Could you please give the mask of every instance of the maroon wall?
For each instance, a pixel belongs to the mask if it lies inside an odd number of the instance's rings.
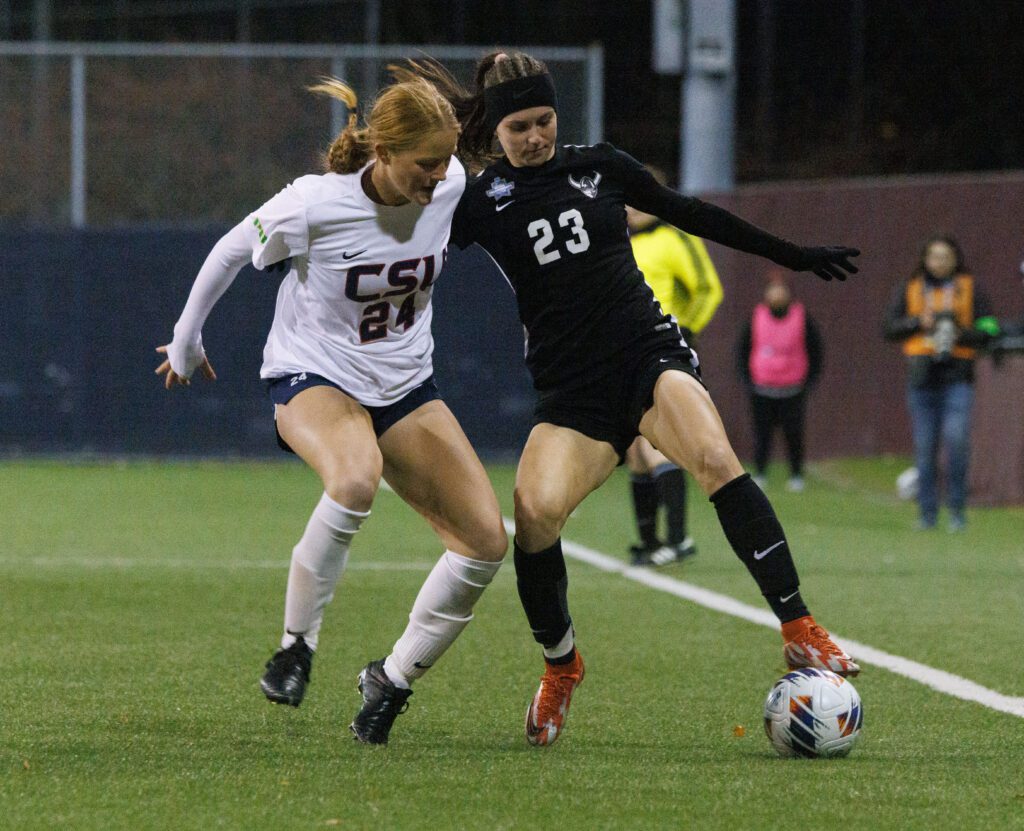
[[[905,373],[899,347],[882,340],[881,325],[892,287],[915,267],[923,240],[934,232],[950,232],[961,242],[968,265],[991,298],[998,317],[1024,316],[1024,299],[1018,270],[1024,251],[1024,172],[991,175],[906,178],[742,187],[732,194],[709,194],[706,198],[769,230],[801,244],[843,244],[860,248],[860,274],[844,283],[823,282],[811,274],[791,274],[791,287],[821,327],[825,348],[825,367],[808,409],[808,455],[812,457],[911,452],[910,428],[905,403]],[[769,262],[709,244],[709,250],[722,278],[726,299],[702,337],[699,350],[710,389],[741,459],[752,457],[752,444],[747,399],[734,370],[735,341],[741,324],[761,295]]]

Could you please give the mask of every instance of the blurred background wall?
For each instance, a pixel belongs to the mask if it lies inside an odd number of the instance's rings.
[[[313,170],[343,114],[302,89],[325,71],[344,75],[367,97],[384,81],[386,60],[423,48],[441,56],[467,81],[475,54],[506,43],[544,50],[560,85],[562,141],[610,140],[644,161],[674,171],[680,155],[681,77],[652,70],[653,2],[521,1],[516,3],[270,0],[77,0],[0,0],[0,271],[5,286],[0,321],[0,451],[274,453],[271,412],[256,375],[277,281],[247,269],[215,310],[204,335],[221,380],[167,396],[153,377],[154,346],[167,340],[196,271],[218,235],[294,177]],[[737,0],[735,24],[735,190],[704,196],[779,234],[804,243],[844,243],[862,248],[862,275],[842,286],[795,275],[792,285],[826,332],[826,367],[810,409],[809,452],[813,456],[909,451],[900,353],[880,339],[880,320],[893,285],[914,267],[923,238],[936,231],[954,232],[1001,317],[1024,314],[1017,264],[1024,250],[1020,217],[1024,191],[1024,121],[1019,116],[1019,79],[1024,76],[1024,4],[1013,2],[818,2],[814,0]],[[449,402],[484,455],[514,456],[528,428],[532,400],[511,293],[478,252],[454,253],[436,293],[437,374]],[[732,367],[735,333],[761,292],[767,263],[711,246],[725,289],[725,301],[700,347],[709,383],[741,455],[751,450],[746,405]],[[74,49],[98,41],[109,45],[107,54],[73,57]],[[310,49],[306,56],[258,52],[284,44]],[[213,56],[215,43],[232,43],[242,50],[236,57]],[[353,55],[325,54],[339,44],[355,44]],[[54,41],[65,45],[32,54],[25,49]]]

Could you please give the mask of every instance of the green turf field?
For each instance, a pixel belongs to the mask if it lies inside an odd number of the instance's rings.
[[[762,700],[782,668],[779,634],[570,560],[570,598],[587,672],[564,737],[549,750],[528,747],[521,722],[543,666],[516,598],[511,561],[481,600],[474,623],[443,661],[419,684],[386,749],[355,745],[346,728],[358,704],[354,676],[368,660],[385,655],[401,630],[418,586],[441,549],[424,524],[391,493],[381,492],[327,616],[307,700],[298,711],[265,702],[256,683],[279,636],[288,557],[320,492],[314,476],[299,464],[185,463],[78,464],[10,462],[0,464],[0,616],[6,641],[0,678],[0,829],[152,829],[475,829],[716,828],[1024,829],[1024,720],[937,692],[871,665],[855,682],[865,704],[865,734],[850,758],[836,761],[779,760],[770,749],[760,726]],[[965,534],[911,532],[914,510],[891,495],[901,460],[818,464],[803,495],[787,494],[780,478],[768,484],[802,571],[804,595],[822,623],[845,637],[961,676],[1009,696],[1024,696],[1024,510],[974,510]],[[711,507],[692,490],[691,525],[699,557],[659,572],[761,606],[756,588],[725,543]],[[632,537],[626,477],[621,470],[569,520],[566,538],[622,558]],[[505,511],[510,510],[512,469],[490,470]]]

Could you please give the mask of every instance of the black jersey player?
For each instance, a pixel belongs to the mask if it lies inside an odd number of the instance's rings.
[[[557,146],[557,95],[545,65],[521,53],[486,56],[477,67],[477,90],[455,103],[463,125],[459,148],[467,159],[485,157],[496,137],[504,154],[468,185],[453,219],[452,242],[463,248],[475,242],[485,249],[512,285],[527,335],[526,358],[538,395],[534,424],[518,465],[515,489],[515,564],[520,597],[534,636],[544,649],[545,673],[527,712],[526,737],[534,745],[549,745],[561,734],[572,694],[585,673],[567,606],[567,580],[559,533],[572,510],[610,475],[637,434],[645,436],[673,462],[689,471],[712,500],[729,543],[750,572],[782,624],[785,658],[791,667],[814,666],[854,675],[860,668],[811,617],[801,597],[798,578],[784,532],[766,496],[741,467],[701,378],[697,359],[671,317],[664,314],[635,264],[627,232],[624,204],[655,215],[685,231],[797,270],[810,270],[827,280],[858,271],[849,259],[860,252],[849,248],[804,248],[771,235],[714,206],[663,187],[636,160],[610,145]],[[434,71],[432,78],[444,88],[447,81]]]

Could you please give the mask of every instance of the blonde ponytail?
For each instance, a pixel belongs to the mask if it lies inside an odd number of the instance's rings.
[[[343,101],[350,110],[348,124],[335,139],[328,150],[326,159],[328,171],[342,174],[356,172],[366,164],[373,155],[375,146],[379,144],[397,153],[417,145],[428,133],[445,129],[459,132],[460,126],[451,104],[434,85],[424,78],[414,77],[403,78],[394,73],[397,82],[384,89],[377,98],[366,120],[366,126],[359,128],[356,112],[357,96],[353,89],[337,78],[323,77],[318,84],[308,87],[310,92],[322,94]]]
[[[328,96],[344,102],[349,111],[348,124],[333,141],[327,152],[326,165],[329,171],[341,174],[355,172],[365,165],[372,155],[372,148],[368,128],[359,129],[357,111],[358,97],[354,90],[339,79],[324,75],[319,83],[308,87],[308,91]]]

